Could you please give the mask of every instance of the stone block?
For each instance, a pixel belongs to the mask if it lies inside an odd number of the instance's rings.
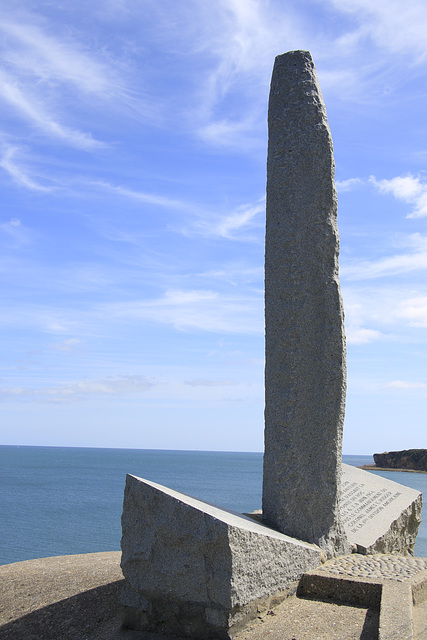
[[[341,516],[349,541],[357,546],[357,551],[362,554],[385,553],[413,554],[415,542],[421,520],[422,495],[419,491],[399,484],[395,482],[349,465],[342,464],[342,492],[340,506]]]
[[[122,568],[126,583],[122,598],[126,613],[126,624],[132,628],[151,631],[169,631],[178,635],[199,638],[232,638],[233,631],[258,614],[259,609],[271,606],[271,597],[276,602],[285,597],[289,586],[305,572],[321,564],[322,551],[314,545],[298,541],[240,514],[223,509],[177,492],[152,482],[127,475],[122,520]]]

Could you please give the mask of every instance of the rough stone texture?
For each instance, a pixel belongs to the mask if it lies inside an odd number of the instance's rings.
[[[397,469],[406,469],[427,472],[427,449],[409,449],[411,450],[396,451],[380,453],[376,453],[373,455],[375,463],[377,467]]]
[[[337,209],[332,141],[324,105],[310,52],[295,51],[277,57],[272,75],[269,108],[269,136],[267,174],[267,218],[265,272],[266,336],[266,389],[263,512],[266,523],[295,538],[318,544],[329,556],[346,553],[348,548],[339,513],[340,478],[346,383],[346,361],[343,310],[338,277],[338,255],[339,243],[336,219]]]
[[[365,554],[384,553],[413,554],[414,547],[419,526],[421,522],[422,494],[418,491],[395,482],[343,463],[342,468],[342,495],[340,504],[342,520],[350,543],[355,544],[359,553]]]
[[[393,580],[399,582],[403,582],[421,576],[420,590],[427,585],[426,577],[427,573],[427,559],[420,557],[412,557],[390,554],[384,554],[364,555],[356,553],[330,560],[321,566],[315,569],[313,573],[322,575],[326,573],[336,578],[342,579],[347,578],[370,578],[376,580]]]
[[[229,638],[239,626],[258,614],[259,607],[270,607],[285,596],[290,585],[306,571],[320,565],[322,553],[318,547],[295,540],[239,514],[219,508],[145,480],[127,475],[122,522],[122,568],[126,583],[121,600],[127,609],[126,622],[131,628],[152,631],[170,631],[179,635],[201,638]]]

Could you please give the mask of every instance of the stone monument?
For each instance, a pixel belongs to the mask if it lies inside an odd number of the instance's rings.
[[[141,630],[173,633],[191,638],[229,640],[238,628],[285,597],[293,582],[331,556],[343,554],[350,550],[346,535],[361,554],[384,550],[411,553],[420,519],[421,501],[420,494],[356,469],[344,468],[344,490],[341,500],[345,524],[340,519],[341,447],[345,397],[345,346],[342,305],[338,279],[338,240],[332,144],[324,106],[310,53],[299,51],[277,57],[270,92],[266,254],[266,393],[263,505],[264,523],[221,508],[132,475],[127,475],[122,518],[122,570],[126,581],[122,597],[126,626]]]
[[[338,258],[337,199],[334,181],[334,164],[332,140],[323,100],[311,54],[305,51],[294,51],[276,57],[271,84],[268,120],[269,124],[265,274],[266,361],[265,380],[265,441],[263,491],[263,518],[265,523],[290,536],[319,545],[330,556],[341,555],[349,549],[339,513],[342,442],[346,385],[346,356],[343,309],[338,276]]]

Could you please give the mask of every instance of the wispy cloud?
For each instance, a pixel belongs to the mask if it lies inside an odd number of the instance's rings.
[[[258,334],[264,330],[262,295],[257,296],[233,296],[212,291],[202,290],[185,291],[181,290],[169,290],[161,298],[145,301],[137,301],[104,306],[104,312],[111,317],[134,319],[143,319],[161,323],[169,324],[180,330],[195,329],[205,331],[224,333]]]
[[[191,227],[187,227],[185,232],[189,234],[194,234],[201,235],[205,237],[219,237],[232,240],[245,240],[252,239],[248,235],[248,231],[257,227],[263,227],[264,221],[257,218],[258,214],[265,213],[265,198],[256,203],[241,205],[231,212],[219,217],[206,215],[195,222]]]
[[[346,336],[348,345],[359,345],[372,343],[381,337],[381,333],[375,329],[371,329],[356,327],[349,326],[346,330]]]
[[[363,181],[359,178],[348,178],[350,179],[342,180],[336,180],[335,184],[338,192],[345,192],[353,190],[355,188],[363,183]]]
[[[229,283],[233,286],[244,286],[248,284],[254,285],[263,288],[264,269],[263,265],[250,267],[240,264],[227,263],[220,268],[206,271],[196,275],[198,277],[212,281],[212,280],[216,280]]]
[[[400,176],[390,179],[377,180],[374,176],[370,176],[370,182],[377,188],[380,193],[391,194],[396,198],[414,206],[413,211],[406,216],[409,218],[418,218],[427,216],[427,181],[422,179],[420,175],[414,177],[411,173],[404,176]]]
[[[203,72],[190,80],[193,88],[193,108],[187,108],[187,120],[197,135],[210,144],[244,149],[255,144],[260,132],[265,130],[265,95],[267,91],[274,57],[280,52],[299,47],[307,40],[294,11],[288,6],[284,12],[273,4],[269,5],[262,0],[220,0],[214,3],[202,3],[192,0],[188,3],[174,4],[172,9],[175,19],[173,26],[174,34],[165,26],[161,36],[168,47],[172,41],[177,49],[203,60]],[[244,97],[244,106],[239,99],[240,108],[236,109],[236,94]],[[193,19],[188,21],[188,11],[192,11]],[[223,105],[228,105],[226,115]],[[181,28],[176,30],[177,21]]]
[[[405,390],[420,389],[427,389],[427,383],[422,382],[395,380],[390,382],[385,385],[386,388],[399,389]]]
[[[102,181],[92,181],[90,184],[95,187],[108,191],[117,195],[123,197],[149,204],[152,204],[157,206],[183,210],[193,210],[195,206],[187,202],[178,200],[160,195],[139,191],[137,191],[117,185],[111,185],[110,183]]]
[[[411,326],[418,327],[427,327],[427,296],[421,294],[420,296],[412,297],[405,299],[401,301],[396,312],[396,316],[407,321]]]
[[[0,389],[0,399],[22,399],[35,400],[49,402],[67,402],[79,400],[95,396],[124,396],[130,394],[138,394],[145,393],[155,385],[143,376],[135,375],[129,375],[127,376],[119,376],[107,377],[99,379],[77,381],[51,387],[45,386],[36,388],[26,387],[13,387]]]
[[[52,348],[56,351],[63,352],[71,352],[80,350],[82,346],[82,340],[75,338],[70,338],[57,343],[52,344]]]
[[[27,245],[31,240],[33,235],[31,231],[26,227],[22,224],[20,220],[16,218],[12,218],[10,221],[6,222],[0,223],[0,234],[4,235],[7,238],[12,241],[13,247],[20,247],[23,245]]]
[[[265,197],[255,203],[240,205],[232,211],[223,215],[213,214],[207,210],[205,205],[200,205],[194,202],[180,200],[158,194],[134,190],[102,181],[92,181],[90,185],[121,197],[169,209],[180,210],[191,215],[194,221],[180,230],[186,235],[200,235],[206,237],[218,237],[233,240],[246,240],[251,239],[247,234],[248,230],[260,227],[265,223],[257,218],[258,214],[265,213]]]
[[[198,378],[191,380],[185,381],[184,384],[195,387],[200,387],[198,386],[207,387],[224,387],[235,386],[239,383],[231,380],[211,380]]]
[[[351,34],[354,43],[361,44],[369,38],[379,47],[390,52],[408,54],[415,58],[415,62],[422,62],[427,57],[427,14],[424,0],[410,0],[404,3],[399,0],[377,0],[374,4],[368,0],[329,0],[340,11],[352,15],[359,25]]]
[[[12,78],[8,77],[6,73],[0,71],[0,96],[20,113],[25,118],[32,124],[44,131],[48,135],[57,138],[75,147],[87,150],[95,148],[104,147],[105,143],[95,140],[90,134],[79,131],[65,125],[61,125],[54,116],[52,116],[40,102],[38,97],[26,94],[16,83]]]
[[[408,289],[404,284],[400,286],[392,285],[383,288],[379,287],[369,288],[365,285],[359,289],[344,287],[343,293],[344,301],[347,339],[349,344],[365,344],[379,340],[390,343],[395,342],[416,343],[425,344],[425,332],[415,332],[410,328],[415,327],[423,328],[427,327],[427,297],[424,292],[424,287],[418,287],[413,290],[412,295],[408,295]]]
[[[251,138],[256,127],[256,122],[254,117],[250,114],[245,119],[233,120],[222,118],[218,120],[213,120],[202,124],[198,129],[198,135],[206,142],[215,146],[222,147],[235,147],[242,144],[242,140],[246,137],[245,147],[251,146]]]
[[[27,75],[31,75],[43,82],[52,82],[69,83],[75,86],[79,91],[106,97],[122,92],[123,88],[111,69],[106,65],[84,51],[81,45],[64,34],[59,37],[50,35],[46,30],[35,24],[2,19],[0,23],[0,30],[3,34],[4,43],[8,48],[7,61],[10,67]]]
[[[13,113],[50,138],[70,146],[88,151],[106,146],[105,142],[98,140],[87,129],[87,116],[81,129],[75,126],[76,111],[82,107],[97,109],[108,102],[110,111],[120,109],[136,111],[150,118],[157,117],[147,100],[126,86],[127,69],[101,46],[90,48],[81,35],[81,42],[76,36],[76,31],[65,29],[61,23],[43,21],[37,13],[25,12],[15,16],[13,10],[8,14],[3,9],[0,22],[2,67],[0,74],[0,98],[12,107]],[[78,108],[71,113],[69,108],[70,102]]]
[[[205,49],[210,48],[215,57],[216,62],[204,85],[204,92],[207,108],[211,108],[238,82],[239,76],[249,74],[253,77],[259,75],[260,65],[271,65],[271,59],[270,48],[274,47],[273,41],[277,30],[270,28],[274,25],[268,24],[271,13],[262,10],[262,4],[257,0],[220,0],[217,4],[215,20],[211,25],[210,37],[204,44]],[[282,36],[284,40],[288,32],[287,27],[283,24],[284,29]],[[221,30],[217,29],[221,24]]]
[[[412,250],[405,253],[396,254],[375,260],[367,261],[360,261],[352,263],[345,263],[341,266],[340,271],[342,277],[351,280],[365,280],[406,274],[427,269],[427,236],[416,233],[401,239],[400,245]]]
[[[240,230],[254,224],[254,220],[257,215],[265,212],[265,201],[254,205],[245,205],[241,206],[230,215],[219,222],[216,229],[217,234],[225,238],[233,238],[236,231]]]
[[[17,147],[5,145],[0,160],[0,165],[13,179],[16,183],[31,190],[42,192],[49,192],[53,190],[53,188],[42,185],[35,181],[19,161],[18,158],[21,153],[21,149]]]

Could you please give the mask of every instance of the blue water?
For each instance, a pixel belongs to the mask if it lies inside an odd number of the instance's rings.
[[[126,473],[131,473],[215,504],[238,511],[252,511],[261,507],[262,453],[241,453],[72,448],[0,446],[0,565],[40,557],[115,550],[120,549],[122,500]],[[427,493],[427,474],[375,472],[380,475]],[[422,523],[417,540],[415,554],[427,557],[427,523]],[[357,466],[372,462],[370,456],[344,456],[344,462]]]

